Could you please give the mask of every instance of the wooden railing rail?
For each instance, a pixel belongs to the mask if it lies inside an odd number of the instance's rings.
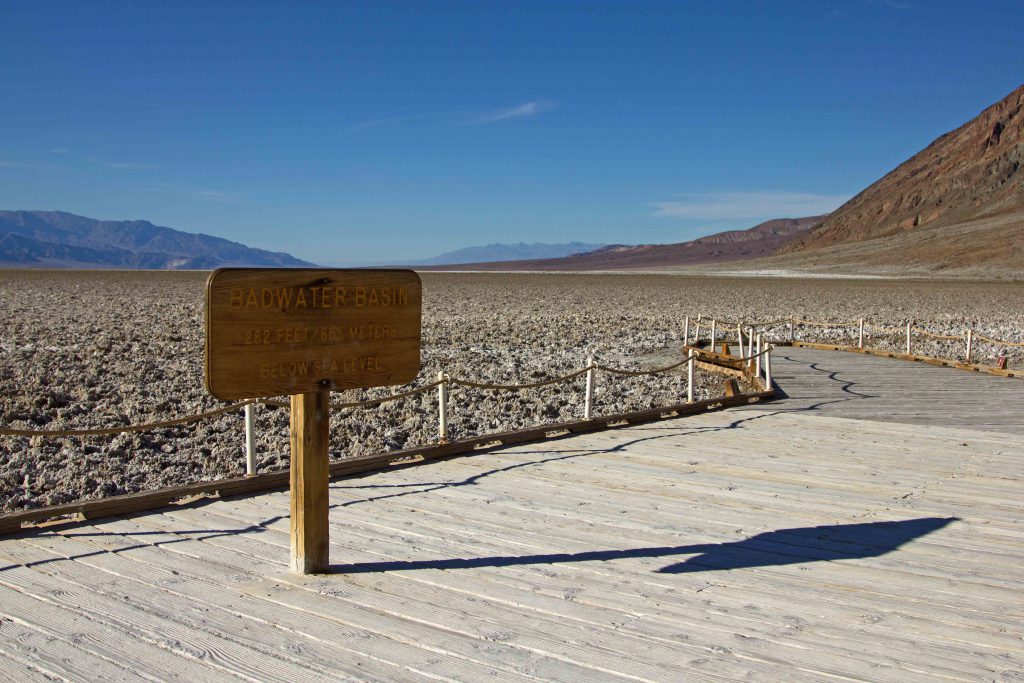
[[[647,371],[633,371],[599,365],[588,357],[586,369],[556,379],[566,381],[584,374],[588,377],[584,419],[576,422],[550,423],[509,432],[491,433],[448,442],[443,419],[437,444],[330,462],[329,474],[332,478],[454,455],[485,451],[504,446],[705,412],[770,399],[775,395],[770,377],[770,355],[773,347],[767,345],[756,356],[765,358],[766,378],[755,377],[746,365],[754,356],[747,358],[710,353],[687,347],[685,360],[672,365]],[[18,511],[0,515],[0,535],[20,531],[24,525],[48,521],[62,523],[144,511],[179,503],[194,502],[197,498],[245,494],[287,488],[289,484],[289,471],[274,471],[215,481],[199,482],[169,488]],[[593,417],[591,403],[598,370],[625,375],[650,374],[668,372],[687,364],[687,401],[638,411]],[[736,368],[750,379],[756,391],[738,394],[727,386],[726,395],[698,401],[693,401],[694,375],[699,359],[701,364],[715,370],[727,371]],[[403,394],[420,393],[435,387],[442,391],[457,381],[441,372],[437,381]],[[535,385],[493,385],[464,382],[469,386],[500,390],[520,390]],[[395,399],[396,395],[347,405],[361,407]],[[440,393],[439,416],[447,415],[447,397]],[[247,414],[247,446],[252,442],[250,420]],[[243,402],[248,409],[258,402]],[[255,463],[251,453],[246,461]]]

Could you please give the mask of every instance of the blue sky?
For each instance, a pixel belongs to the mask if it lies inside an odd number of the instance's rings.
[[[327,264],[409,259],[496,241],[674,242],[775,217],[805,215],[834,208],[943,133],[961,124],[1024,82],[1024,2],[985,3],[855,0],[840,2],[625,2],[195,3],[0,2],[0,209],[59,209],[105,219],[140,218],[183,230],[205,232]]]

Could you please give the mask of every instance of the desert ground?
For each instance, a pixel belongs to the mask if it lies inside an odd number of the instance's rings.
[[[729,278],[691,275],[487,274],[423,273],[422,371],[413,386],[343,393],[341,401],[374,398],[434,381],[439,370],[468,379],[501,383],[530,382],[580,369],[590,353],[602,364],[629,369],[649,369],[680,361],[685,316],[759,322],[789,317],[832,322],[867,321],[869,347],[903,350],[903,336],[877,330],[902,327],[908,321],[935,334],[960,335],[968,326],[989,337],[1024,342],[1024,283],[890,280]],[[131,425],[198,413],[224,405],[208,395],[203,386],[203,291],[207,272],[50,271],[0,271],[0,288],[5,304],[0,311],[0,427],[53,430]],[[0,512],[240,475],[244,472],[243,423],[238,411],[197,423],[145,432],[86,438],[0,437]],[[560,386],[512,392],[452,388],[450,400],[450,436],[454,438],[582,418],[583,377]],[[437,436],[436,394],[432,391],[374,408],[337,411],[332,417],[332,459],[434,443]],[[685,401],[685,367],[666,375],[638,377],[599,375],[594,412],[608,414]],[[285,468],[288,462],[288,410],[257,407],[257,447],[260,471]],[[950,358],[964,357],[963,343],[915,335],[914,352]],[[797,339],[855,343],[858,329],[797,326]],[[973,360],[991,365],[1003,350],[1014,368],[1024,362],[1024,349],[978,342]],[[721,394],[721,376],[698,372],[697,399]],[[788,323],[760,327],[772,340],[789,338]]]

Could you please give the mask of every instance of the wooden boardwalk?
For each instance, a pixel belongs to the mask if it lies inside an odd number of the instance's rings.
[[[849,391],[816,389],[800,374],[807,350],[779,349],[794,365],[778,364],[777,379],[793,396],[786,401],[539,443],[336,481],[331,484],[331,574],[304,578],[288,573],[288,496],[286,492],[223,500],[0,539],[0,680],[36,680],[489,681],[1008,681],[1024,678],[1024,438],[1000,432],[833,417],[868,405],[868,399],[824,403]],[[910,365],[914,369],[1023,388],[1017,381]],[[882,393],[864,381],[847,389]],[[826,361],[847,362],[846,354],[825,353]],[[850,355],[859,362],[889,362]]]
[[[1024,435],[1024,377],[1003,377],[862,354],[783,346],[773,353],[774,379],[789,397],[777,408],[848,418],[900,423],[988,430]]]

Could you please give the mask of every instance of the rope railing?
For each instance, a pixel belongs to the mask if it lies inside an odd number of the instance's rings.
[[[54,437],[73,437],[110,435],[122,433],[148,431],[186,424],[217,416],[240,409],[258,401],[251,399],[194,415],[143,424],[106,428],[54,430],[43,430],[0,428],[0,436],[22,436],[35,437],[39,436]]]
[[[770,345],[765,345],[761,351],[757,352],[745,357],[735,358],[736,361],[749,363],[765,356],[771,352],[774,346]]]
[[[432,390],[442,382],[436,381],[431,383],[419,386],[407,391],[378,398],[344,403],[331,403],[331,408],[335,410],[376,406],[388,402],[405,398]],[[290,403],[286,401],[281,401],[270,399],[259,399],[255,401],[264,405],[283,408],[290,407]]]
[[[844,322],[813,321],[794,318],[787,321],[794,324],[798,324],[819,327],[847,327],[856,326],[860,324],[859,320]]]
[[[566,382],[587,374],[584,419],[591,419],[595,380],[594,373],[599,370],[611,374],[627,376],[648,376],[668,372],[689,363],[691,367],[688,376],[688,401],[693,402],[693,366],[696,356],[692,355],[676,363],[649,370],[630,370],[599,364],[589,357],[585,368],[562,375],[533,382],[504,384],[471,380],[440,373],[437,380],[408,390],[373,399],[330,404],[335,410],[371,407],[421,394],[437,388],[439,393],[440,432],[439,437],[441,442],[447,441],[447,386],[452,385],[485,390],[514,391],[544,387]],[[243,401],[193,415],[142,424],[104,428],[56,430],[0,428],[0,436],[47,437],[52,438],[98,436],[147,431],[191,423],[245,408],[247,474],[256,474],[253,406],[259,404],[281,408],[290,406],[290,402],[267,398],[257,398]],[[759,356],[771,350],[767,347]]]
[[[856,328],[848,332],[856,338],[856,348],[871,351],[864,341],[890,335],[904,338],[903,349],[908,356],[914,355],[914,344],[915,336],[943,342],[959,342],[965,345],[963,354],[957,359],[939,358],[935,356],[920,356],[943,361],[962,362],[974,369],[973,359],[979,345],[993,345],[999,349],[994,370],[1003,371],[1007,370],[1007,354],[1009,348],[1024,348],[1024,342],[1000,339],[979,334],[970,326],[962,334],[944,334],[921,328],[911,320],[901,327],[889,327],[872,323],[864,318],[851,321],[814,321],[793,316],[769,321],[755,322],[721,320],[701,314],[695,318],[685,316],[683,336],[685,345],[696,344],[701,337],[701,327],[710,328],[710,341],[713,348],[719,339],[719,328],[726,334],[734,332],[740,347],[740,355],[743,355],[745,340],[747,353],[752,352],[754,340],[763,337],[754,330],[781,324],[788,324],[789,343],[797,342],[797,328],[807,326],[827,329]],[[690,333],[691,323],[695,323],[692,341]],[[881,349],[874,350],[889,353]]]
[[[865,323],[865,329],[870,331],[874,334],[905,334],[905,328],[892,328],[871,326]]]
[[[689,359],[685,359],[677,363],[657,369],[637,371],[623,369],[597,364],[593,366],[596,369],[604,371],[613,374],[627,376],[638,376],[659,374],[673,370],[687,363]]]
[[[1014,342],[1006,340],[997,339],[991,338],[975,333],[973,338],[994,344],[1003,346],[1016,347],[1024,347],[1024,342]]]
[[[589,371],[585,368],[562,376],[530,383],[514,384],[499,384],[473,381],[456,377],[448,378],[449,383],[471,388],[489,390],[502,390],[511,391],[542,387],[560,383],[570,380],[585,374]]]
[[[865,319],[846,321],[816,321],[793,317],[762,321],[724,320],[701,315],[694,318],[686,317],[684,332],[685,342],[689,343],[690,338],[689,329],[692,322],[696,324],[694,340],[702,327],[712,329],[713,343],[717,341],[717,329],[735,331],[737,327],[746,328],[766,327],[783,324],[808,326],[826,328],[861,327],[861,335],[874,336],[882,334],[896,334],[905,335],[908,327],[888,327],[874,324]],[[911,325],[911,330],[926,337],[947,341],[963,341],[972,335],[975,342],[982,342],[1009,347],[1024,348],[1024,342],[1020,342],[985,336],[970,329],[958,335],[939,334]]]
[[[943,340],[949,340],[958,341],[966,339],[966,332],[960,335],[945,335],[933,333],[915,326],[912,326],[911,330],[928,337]]]

